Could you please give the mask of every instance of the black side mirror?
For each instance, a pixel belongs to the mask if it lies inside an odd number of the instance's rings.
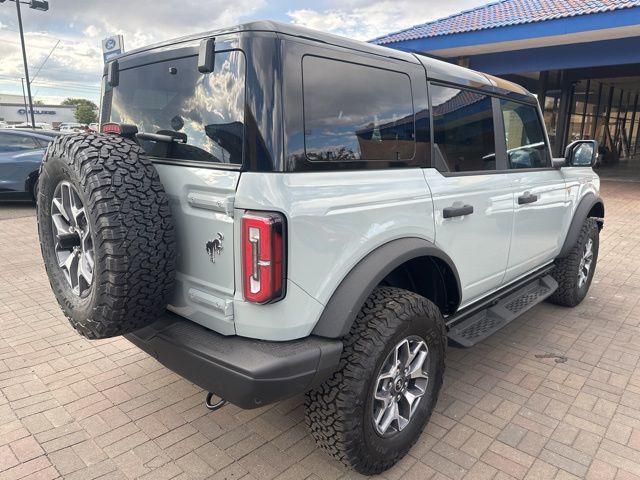
[[[200,43],[198,55],[198,71],[201,73],[210,73],[214,71],[215,57],[215,38],[211,37],[209,38],[203,39]]]
[[[565,154],[566,165],[577,167],[593,167],[596,163],[598,152],[598,142],[595,140],[580,140],[572,142],[566,149]]]

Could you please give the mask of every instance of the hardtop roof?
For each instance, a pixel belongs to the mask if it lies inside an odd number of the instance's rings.
[[[426,69],[429,77],[442,80],[456,80],[460,83],[480,88],[489,86],[496,87],[498,82],[501,90],[520,95],[532,97],[532,95],[519,85],[437,59],[419,54],[410,53],[390,48],[319,31],[296,25],[267,20],[261,20],[225,28],[180,37],[136,49],[121,55],[115,58],[124,58],[150,51],[175,45],[195,42],[204,38],[244,32],[271,32],[277,34],[300,38],[345,48],[360,52],[391,58],[412,63],[422,63]]]

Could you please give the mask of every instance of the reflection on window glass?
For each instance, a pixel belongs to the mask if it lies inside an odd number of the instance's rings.
[[[460,172],[496,170],[495,151],[494,126],[491,98],[486,95],[459,89],[435,85],[430,85],[432,104],[434,131],[435,155],[435,167],[439,170],[445,172]]]
[[[551,161],[544,137],[544,131],[539,118],[536,107],[506,100],[500,100],[504,123],[507,153],[510,169],[524,168],[544,168],[551,166]]]
[[[33,138],[25,135],[21,135],[2,133],[4,134],[0,134],[0,152],[8,152],[17,151],[30,150],[38,148],[38,146]]]
[[[197,56],[165,61],[121,71],[118,86],[113,89],[110,121],[137,125],[139,132],[164,134],[176,137],[186,135],[186,142],[158,142],[146,140],[140,142],[149,155],[159,157],[214,162],[242,164],[244,119],[245,62],[243,54],[238,51],[216,52],[214,72],[203,75],[197,71]]]
[[[414,155],[415,145],[415,128],[410,79],[405,74],[332,60],[306,56],[303,61],[305,141],[306,156],[311,160],[318,161],[391,160],[411,159]]]

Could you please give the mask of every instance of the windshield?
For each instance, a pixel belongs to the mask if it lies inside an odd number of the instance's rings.
[[[136,125],[139,132],[167,135],[176,138],[174,142],[159,141],[141,138],[140,143],[150,156],[165,158],[234,164],[242,164],[244,121],[245,60],[241,51],[216,52],[214,72],[207,74],[198,73],[196,56],[175,59],[119,71],[119,85],[105,94],[105,103],[111,96],[109,121]]]

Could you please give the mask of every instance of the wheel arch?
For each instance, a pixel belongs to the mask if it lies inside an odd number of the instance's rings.
[[[424,239],[411,237],[393,240],[375,249],[357,263],[342,280],[328,301],[312,333],[323,337],[334,338],[342,337],[348,333],[361,307],[374,289],[379,285],[395,286],[409,290],[427,297],[441,308],[443,314],[455,312],[460,302],[461,290],[459,274],[451,258],[434,244]],[[428,278],[428,282],[417,282]]]
[[[601,230],[605,213],[604,202],[600,197],[589,191],[581,200],[574,214],[563,245],[558,257],[562,258],[569,254],[576,242],[580,233],[581,228],[587,218],[594,218],[598,219],[598,225]]]

